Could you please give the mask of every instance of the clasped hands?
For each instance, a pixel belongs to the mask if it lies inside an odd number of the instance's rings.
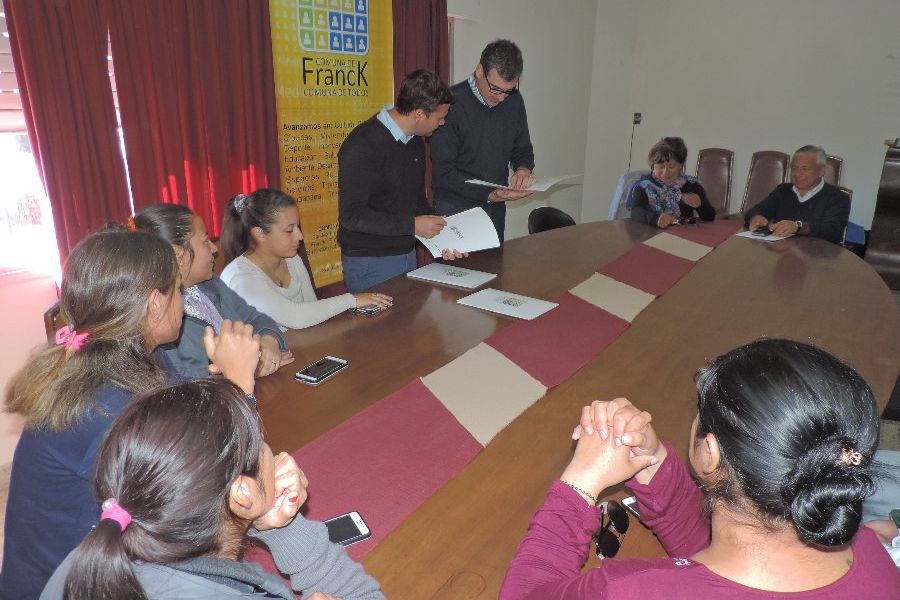
[[[309,483],[307,477],[298,466],[293,457],[284,451],[274,457],[275,497],[274,505],[266,512],[253,521],[253,526],[260,531],[284,527],[292,521],[300,508],[306,501],[308,494],[307,490]]]
[[[639,410],[623,397],[608,401],[596,401],[582,409],[580,421],[572,433],[572,438],[578,442],[574,455],[561,477],[562,481],[593,496],[590,501],[596,500],[603,490],[635,476],[640,483],[648,483],[667,455],[666,448],[659,440],[651,424],[652,417],[648,412]]]
[[[207,327],[203,341],[207,356],[211,362],[209,369],[210,374],[220,374],[237,385],[247,394],[252,394],[255,386],[255,376],[265,376],[275,371],[281,366],[294,361],[291,351],[282,352],[274,336],[254,334],[252,325],[238,321],[233,322],[225,318],[219,328],[219,332],[215,333],[212,327]]]

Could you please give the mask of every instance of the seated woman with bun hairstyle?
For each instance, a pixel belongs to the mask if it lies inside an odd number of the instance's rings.
[[[313,326],[353,308],[391,306],[392,297],[379,293],[343,294],[332,298],[318,299],[309,274],[298,252],[299,243],[303,240],[296,201],[282,192],[274,189],[259,189],[248,196],[240,194],[232,198],[228,203],[224,219],[220,244],[224,252],[226,266],[222,273],[222,281],[259,310],[272,317],[284,329],[299,329]]]
[[[756,341],[726,353],[701,370],[697,379],[698,411],[691,428],[688,456],[697,484],[670,444],[659,442],[648,415],[621,398],[585,407],[572,437],[578,441],[574,456],[559,480],[552,484],[543,507],[537,512],[509,568],[500,595],[500,599],[636,599],[763,598],[853,600],[900,597],[900,574],[873,529],[861,525],[862,501],[873,492],[873,480],[881,469],[872,459],[878,443],[879,421],[874,398],[866,382],[851,368],[822,350],[797,342],[773,339]],[[580,572],[601,518],[596,502],[604,490],[623,481],[635,493],[643,521],[659,539],[670,558],[603,560],[599,567]]]

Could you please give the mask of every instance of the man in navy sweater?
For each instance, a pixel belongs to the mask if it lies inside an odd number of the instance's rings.
[[[358,293],[376,284],[416,268],[415,235],[430,238],[438,234],[446,223],[445,218],[435,215],[425,196],[425,152],[423,140],[443,124],[453,98],[447,85],[435,72],[418,70],[407,75],[401,84],[395,106],[387,106],[352,130],[340,147],[338,154],[339,173],[338,196],[339,226],[337,236],[341,249],[345,285],[350,293]],[[444,258],[451,259],[463,256],[456,252],[445,251]]]
[[[791,183],[780,184],[764,199],[745,214],[745,222],[751,231],[767,226],[774,235],[782,236],[793,235],[805,235],[822,238],[837,244],[841,243],[849,219],[850,205],[849,196],[839,188],[824,182],[826,155],[821,147],[806,145],[797,150],[791,160]]]
[[[532,194],[528,189],[533,183],[534,155],[529,133],[524,102],[517,88],[523,67],[522,53],[514,43],[508,40],[498,40],[485,47],[473,74],[465,81],[459,82],[451,88],[455,102],[446,120],[446,126],[437,131],[431,140],[432,180],[437,213],[450,216],[477,206],[483,208],[492,219],[501,242],[504,238],[506,209],[505,202],[522,198]],[[465,182],[471,178],[501,184],[509,181],[509,188],[490,188]]]

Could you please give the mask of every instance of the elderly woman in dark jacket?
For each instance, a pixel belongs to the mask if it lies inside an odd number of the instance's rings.
[[[651,173],[642,177],[632,189],[629,201],[632,219],[637,221],[664,229],[674,224],[700,219],[704,221],[712,221],[715,217],[715,210],[711,205],[703,188],[698,179],[683,173],[684,164],[687,156],[687,149],[681,137],[667,137],[654,144],[649,153],[648,158]]]

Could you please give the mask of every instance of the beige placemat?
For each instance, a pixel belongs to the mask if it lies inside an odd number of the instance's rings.
[[[484,343],[481,343],[445,366],[422,378],[423,382],[480,444],[487,445],[493,437],[527,408],[546,393],[547,388],[499,352]]]
[[[658,234],[643,243],[650,246],[677,256],[694,261],[698,261],[714,249],[711,247],[688,240],[664,232]]]
[[[570,290],[571,293],[588,302],[630,323],[656,296],[601,274],[596,273],[589,278]]]

